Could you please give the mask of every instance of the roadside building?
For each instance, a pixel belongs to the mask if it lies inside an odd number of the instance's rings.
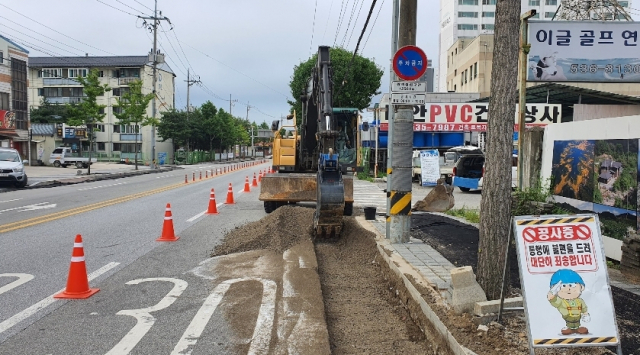
[[[95,138],[92,150],[99,160],[115,161],[126,160],[133,160],[135,155],[135,142],[138,141],[138,159],[147,164],[152,161],[152,126],[140,127],[137,138],[133,125],[121,125],[115,115],[119,109],[115,107],[121,95],[127,91],[130,82],[141,80],[143,93],[147,94],[153,91],[153,76],[152,63],[147,55],[144,56],[64,57],[33,57],[30,61],[29,78],[31,84],[29,88],[30,96],[29,107],[37,109],[45,100],[53,104],[79,103],[83,96],[83,86],[75,79],[80,76],[86,77],[91,69],[98,69],[101,84],[106,84],[112,89],[98,99],[98,104],[106,105],[104,121],[94,127]],[[161,112],[171,110],[175,105],[174,97],[175,91],[175,74],[165,62],[157,66],[157,80],[156,117],[160,118]],[[155,156],[166,156],[165,161],[173,161],[173,145],[171,141],[160,142],[156,131]],[[74,130],[72,138],[66,134],[72,130],[58,126],[55,132],[55,139],[61,144],[77,138],[78,128]],[[88,150],[88,140],[80,138],[80,144],[87,145],[83,150]],[[147,116],[152,117],[152,104],[147,109]],[[50,153],[45,151],[43,155],[46,159]]]
[[[0,146],[5,147],[12,147],[18,150],[23,157],[28,156],[28,141],[29,137],[28,132],[29,125],[28,92],[27,68],[29,64],[28,52],[29,51],[5,37],[0,34]]]

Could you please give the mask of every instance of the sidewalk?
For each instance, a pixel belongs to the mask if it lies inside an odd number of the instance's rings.
[[[428,226],[412,226],[410,242],[393,244],[386,238],[386,221],[385,210],[377,209],[376,220],[366,220],[362,217],[356,218],[364,228],[376,233],[379,247],[385,250],[389,256],[390,264],[400,265],[405,264],[412,270],[412,274],[418,283],[428,284],[446,300],[450,300],[451,294],[449,286],[451,281],[450,270],[464,265],[455,265],[427,243],[420,239],[414,238],[421,229],[432,228]],[[354,205],[361,207],[369,205],[375,200],[371,195],[377,195],[379,201],[376,205],[381,206],[386,196],[379,183],[372,183],[365,181],[358,180],[354,185]],[[611,286],[630,292],[629,296],[634,298],[634,302],[640,302],[640,285],[629,283],[618,270],[610,270],[610,281]],[[435,316],[435,321],[441,325],[433,324],[444,338],[450,339],[449,344],[454,349],[458,349],[468,354],[472,353],[458,343],[440,320]],[[618,323],[625,322],[627,316],[618,311]],[[358,199],[357,191],[367,191],[365,198]],[[430,309],[425,312],[425,305],[420,306],[431,321],[433,317],[427,314]],[[418,301],[422,301],[421,293],[417,292]],[[470,223],[462,222],[458,219],[451,218],[455,221],[471,225]],[[434,214],[447,218],[448,216],[441,214]],[[455,193],[456,197],[465,193]],[[416,199],[414,194],[413,202],[425,196]]]

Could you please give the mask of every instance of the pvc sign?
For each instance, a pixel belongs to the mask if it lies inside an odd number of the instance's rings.
[[[528,57],[527,81],[561,82],[568,81],[605,82],[640,82],[640,64],[638,60],[640,23],[629,21],[607,21],[603,22],[587,21],[530,21],[528,37],[531,47]]]
[[[423,105],[414,105],[414,131],[449,131],[453,132],[486,131],[489,118],[489,107],[488,103],[427,103]],[[562,112],[562,106],[559,104],[527,104],[525,112],[525,123],[527,128],[561,122]],[[514,130],[518,131],[518,106],[517,103],[514,118]],[[388,127],[385,119],[381,125],[381,130],[386,131]]]
[[[437,186],[437,181],[440,177],[439,150],[424,150],[419,153],[420,157],[421,167],[421,186]]]
[[[421,77],[426,71],[428,62],[426,54],[418,47],[409,45],[411,46],[405,46],[399,49],[395,54],[393,60],[393,70],[401,79],[408,80],[415,80]]]
[[[598,217],[592,214],[573,215],[518,216],[514,218],[514,227],[520,273],[529,333],[530,347],[570,347],[619,345],[619,337],[599,224]]]

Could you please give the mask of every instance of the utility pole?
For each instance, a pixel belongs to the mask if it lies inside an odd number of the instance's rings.
[[[412,165],[413,119],[413,105],[398,105],[391,108],[397,111],[393,120],[393,133],[390,139],[391,144],[390,148],[393,152],[393,160],[387,177],[392,176],[390,189],[388,194],[390,207],[388,211],[389,219],[387,235],[392,243],[405,243],[410,241],[412,181],[411,171]],[[417,12],[417,0],[403,0],[400,5],[399,13],[398,48],[416,44]]]
[[[390,219],[391,203],[390,192],[392,189],[392,174],[393,148],[391,143],[393,136],[395,111],[389,103],[389,108],[387,112],[388,126],[387,173],[387,201],[386,208],[387,212],[386,225],[386,238],[391,239],[391,217]],[[391,62],[398,49],[398,36],[400,0],[393,0],[392,23],[392,29]],[[397,78],[393,70],[393,65],[390,65],[389,96],[389,101],[391,101],[392,83]]]
[[[229,101],[230,105],[229,110],[230,115],[232,115],[232,106],[234,102],[238,102],[237,98],[236,100],[232,100],[232,96],[230,93],[230,97]]]
[[[247,102],[247,109],[246,118],[247,122],[249,122],[249,118],[248,120],[249,115],[249,111],[251,107],[249,104],[249,102]],[[251,141],[252,151],[253,149],[253,127],[251,124]]]
[[[190,71],[188,67],[187,72],[187,81],[186,79],[187,85],[187,105],[186,109],[187,115],[187,121],[189,121],[190,105],[190,87],[195,84],[197,83],[201,83],[200,79],[196,80],[192,80],[190,77]],[[187,160],[188,158],[190,145],[189,143],[189,139],[187,139]]]
[[[144,20],[143,25],[148,25],[149,29],[153,30],[154,37],[152,53],[150,53],[149,58],[153,63],[153,76],[152,80],[153,94],[154,94],[152,102],[152,118],[156,118],[157,105],[156,104],[157,93],[156,89],[157,81],[157,64],[164,63],[164,54],[160,54],[157,48],[157,29],[160,22],[158,21],[166,20],[170,25],[171,23],[168,17],[158,17],[157,0],[155,0],[154,12],[153,16],[147,17],[139,16],[137,17]],[[152,157],[150,165],[151,169],[156,169],[155,158],[156,155],[155,150],[155,125],[151,125],[151,155]],[[146,22],[146,20],[153,20],[153,24],[149,26]]]

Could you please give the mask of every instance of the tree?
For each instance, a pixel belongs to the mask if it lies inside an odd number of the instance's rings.
[[[334,88],[333,101],[335,107],[353,107],[361,110],[369,106],[372,96],[379,94],[380,81],[384,71],[379,67],[370,59],[357,55],[350,66],[353,55],[354,54],[342,48],[331,48],[330,52],[333,75]],[[317,53],[310,58],[294,67],[294,71],[290,83],[291,92],[296,101],[287,101],[292,106],[291,111],[302,112],[301,105],[300,96],[306,89],[307,85],[317,61]],[[348,76],[344,76],[348,70]]]
[[[173,110],[162,112],[160,121],[157,125],[158,134],[163,142],[170,139],[174,142],[174,146],[185,146],[187,141],[191,135],[191,130],[187,123],[187,115],[186,111],[178,111],[174,109]]]
[[[114,107],[121,108],[120,113],[115,113],[115,115],[123,125],[134,125],[135,141],[135,170],[138,170],[138,140],[139,126],[155,125],[158,123],[157,119],[149,117],[146,114],[149,104],[154,97],[154,93],[144,94],[142,92],[142,81],[137,80],[129,83],[129,90],[124,92],[120,98],[118,98],[117,103]]]
[[[203,115],[203,119],[205,123],[205,132],[206,132],[209,145],[209,149],[213,154],[213,160],[215,160],[214,145],[215,140],[220,138],[222,135],[222,129],[220,111],[209,100],[201,106],[201,110]]]
[[[46,99],[46,97],[42,99],[40,106],[30,109],[30,119],[32,123],[67,123],[68,113],[67,106],[63,104],[53,104]],[[72,106],[76,104],[70,104]]]
[[[89,137],[89,155],[88,174],[90,174],[92,145],[94,136],[93,131],[93,127],[97,122],[102,122],[105,116],[104,110],[107,105],[101,105],[97,103],[97,97],[102,95],[106,92],[111,90],[107,84],[100,84],[98,70],[94,68],[90,70],[86,78],[80,76],[76,79],[83,87],[83,99],[77,105],[65,105],[69,114],[68,124],[75,126],[87,125]]]
[[[508,242],[511,213],[511,169],[513,134],[513,120],[517,98],[518,64],[521,0],[501,0],[496,4],[494,41],[495,45],[492,70],[491,93],[489,104],[491,108],[491,118],[488,123],[484,181],[481,205],[478,262],[478,281],[490,300],[500,298],[503,268],[507,256],[505,248]]]

